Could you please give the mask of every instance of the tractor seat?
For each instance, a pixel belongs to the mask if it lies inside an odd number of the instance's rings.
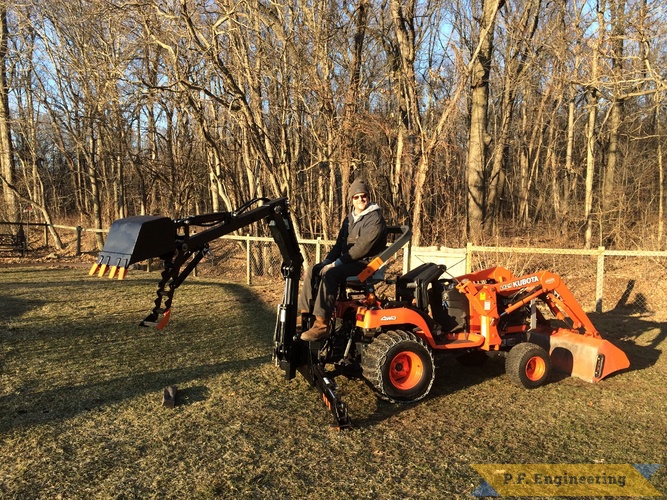
[[[385,268],[380,268],[372,275],[363,282],[359,280],[358,276],[354,275],[347,278],[345,283],[340,287],[339,294],[339,300],[346,300],[354,298],[361,298],[370,293],[375,293],[375,285],[384,281],[385,275]]]
[[[346,283],[346,287],[357,290],[363,290],[378,283],[385,281],[385,268],[383,267],[376,271],[376,272],[363,282],[360,281],[356,275],[351,276],[347,278]]]
[[[374,291],[374,285],[385,281],[385,269],[384,264],[400,250],[404,246],[409,243],[411,235],[411,228],[405,224],[404,226],[388,226],[387,231],[389,236],[393,237],[394,241],[374,259],[364,271],[359,275],[365,275],[373,269],[377,269],[367,278],[362,283],[357,276],[348,277],[344,287],[358,293],[363,292]]]

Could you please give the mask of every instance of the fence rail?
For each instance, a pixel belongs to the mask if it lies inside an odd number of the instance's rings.
[[[478,246],[469,244],[464,248],[427,247],[411,249],[411,261],[406,268],[411,268],[423,262],[433,262],[446,264],[452,275],[457,276],[476,270],[497,266],[506,267],[516,275],[520,276],[541,270],[548,270],[560,275],[571,289],[580,297],[593,297],[595,302],[583,304],[599,313],[611,310],[622,310],[628,313],[649,315],[667,312],[667,300],[659,293],[655,293],[656,285],[667,279],[667,251],[635,251],[611,250],[601,247],[594,249],[532,248]]]
[[[478,246],[468,243],[465,248],[419,247],[408,246],[388,263],[396,273],[405,272],[424,262],[444,263],[453,277],[475,270],[496,266],[506,267],[518,276],[541,270],[548,270],[560,275],[582,300],[584,307],[600,312],[622,308],[628,313],[649,315],[667,310],[667,299],[656,293],[656,284],[665,282],[667,278],[667,251],[634,251],[612,250],[601,247],[594,249],[533,248]],[[234,273],[226,274],[227,279],[243,281],[247,284],[273,282],[281,277],[281,257],[271,238],[247,235],[226,235],[213,245],[208,267],[234,267]],[[85,234],[108,233],[107,229],[92,229],[79,226],[53,225],[54,229],[75,232],[76,254],[96,251],[95,242],[90,238],[86,241]],[[301,239],[299,243],[307,263],[319,262],[335,241],[319,239]],[[41,227],[44,231],[44,246],[49,246],[48,226],[43,223],[22,223],[24,227]]]

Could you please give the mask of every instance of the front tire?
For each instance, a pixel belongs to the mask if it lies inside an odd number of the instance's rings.
[[[551,367],[550,357],[546,350],[535,344],[528,342],[523,342],[513,347],[509,352],[506,359],[506,372],[511,381],[518,386],[530,389],[541,386],[547,379],[550,373]]]
[[[383,399],[393,402],[404,403],[411,403],[422,399],[429,393],[435,377],[435,367],[432,353],[429,347],[417,336],[408,332],[397,330],[380,334],[366,348],[362,357],[362,369],[363,375]]]

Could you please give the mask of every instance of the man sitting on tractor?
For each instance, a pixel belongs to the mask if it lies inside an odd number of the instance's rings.
[[[352,201],[353,209],[345,219],[339,232],[335,244],[324,260],[305,271],[304,282],[299,299],[298,305],[302,314],[310,312],[310,305],[315,294],[312,313],[315,317],[314,325],[300,336],[303,341],[314,341],[326,338],[329,334],[329,323],[340,287],[345,283],[348,277],[358,275],[374,257],[385,249],[387,242],[387,229],[381,208],[375,203],[370,201],[370,193],[365,182],[359,178],[354,180],[348,191]],[[317,279],[321,278],[318,286]]]

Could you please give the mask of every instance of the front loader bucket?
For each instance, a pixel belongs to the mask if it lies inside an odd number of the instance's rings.
[[[172,254],[175,250],[176,228],[171,218],[159,216],[134,216],[114,221],[111,227],[104,246],[90,272],[90,276],[99,270],[99,275],[103,276],[107,269],[110,268],[110,277],[113,278],[117,270],[119,270],[119,280],[123,277],[128,266],[134,263],[150,258]]]
[[[577,378],[590,382],[597,382],[612,373],[628,368],[630,364],[628,359],[624,352],[609,342],[598,336],[586,336],[571,330],[560,328],[551,333],[535,331],[530,332],[528,340],[543,347],[550,355],[552,366],[556,369]]]

